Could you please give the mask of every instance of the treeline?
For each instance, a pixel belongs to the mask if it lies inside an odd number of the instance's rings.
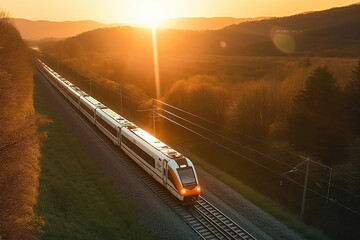
[[[314,67],[308,66],[299,67],[298,71],[280,81],[267,79],[231,84],[229,80],[220,77],[199,75],[185,80],[181,80],[174,84],[168,94],[164,97],[164,101],[171,104],[197,114],[220,124],[232,126],[237,130],[260,139],[268,140],[273,142],[284,141],[294,146],[300,151],[306,152],[327,165],[331,166],[336,163],[341,164],[353,158],[357,154],[358,144],[360,137],[360,62],[352,71],[351,78],[343,81],[344,87],[340,87],[340,81],[336,79],[328,68],[319,66]],[[357,162],[356,169],[359,167]]]
[[[42,224],[41,218],[33,211],[37,201],[40,167],[39,163],[40,153],[40,136],[37,130],[38,125],[42,120],[35,112],[33,104],[33,73],[30,54],[27,46],[16,29],[11,23],[4,12],[0,12],[0,129],[0,239],[36,239]]]
[[[299,164],[297,157],[285,153],[289,151],[309,158],[332,168],[331,187],[328,183],[330,174],[328,170],[316,164],[311,165],[310,189],[326,196],[328,187],[330,190],[330,197],[358,212],[359,200],[356,195],[360,192],[359,182],[356,178],[360,175],[360,61],[348,71],[352,71],[351,78],[339,80],[335,78],[331,70],[325,66],[305,66],[292,76],[279,81],[269,80],[260,80],[230,84],[222,78],[199,76],[180,81],[174,85],[168,95],[164,97],[163,101],[232,129],[230,133],[225,129],[194,118],[192,121],[199,122],[203,126],[237,141],[247,147],[241,147],[219,137],[216,141],[280,174],[292,170],[271,159],[273,158],[293,166]],[[193,154],[223,170],[262,193],[278,201],[297,214],[301,204],[301,187],[286,179],[284,186],[279,186],[279,176],[221,148],[193,135],[186,136],[183,129],[177,128],[171,123],[163,121],[166,130],[176,128],[176,131],[165,130],[164,139],[170,134],[175,135],[180,143],[186,142],[187,146]],[[360,234],[359,230],[354,226],[360,222],[359,217],[344,208],[330,204],[325,204],[326,200],[311,192],[307,199],[305,222],[319,228],[334,238],[349,239]],[[288,174],[290,179],[303,183],[305,170],[303,165],[293,173]],[[176,118],[180,123],[213,139],[215,136]],[[270,157],[265,157],[261,154],[257,154],[247,148],[254,148]],[[340,221],[343,216],[347,218]]]

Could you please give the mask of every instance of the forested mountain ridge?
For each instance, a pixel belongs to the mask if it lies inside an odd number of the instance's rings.
[[[332,56],[341,55],[358,56],[360,52],[360,33],[359,29],[360,21],[360,4],[336,8],[327,10],[296,15],[287,17],[275,18],[254,22],[248,22],[230,26],[219,31],[226,36],[236,35],[238,39],[248,38],[250,46],[254,48],[272,44],[270,37],[273,37],[276,32],[290,35],[295,39],[296,47],[294,54],[302,54],[313,55]],[[249,50],[249,53],[257,54],[254,50]],[[243,45],[239,43],[238,47],[241,48]],[[277,54],[273,50],[272,54]],[[236,51],[236,47],[232,50]]]
[[[207,18],[201,17],[187,17],[185,18],[178,18],[170,19],[166,20],[159,24],[159,28],[165,28],[183,30],[215,30],[223,28],[234,24],[238,24],[243,22],[254,21],[258,21],[263,19],[267,19],[267,17],[245,18],[222,17],[211,17]]]
[[[29,40],[38,40],[42,39],[47,38],[61,39],[74,36],[83,32],[89,31],[94,29],[108,27],[113,27],[121,24],[105,24],[94,21],[67,21],[63,22],[47,21],[34,21],[25,19],[17,18],[12,18],[11,20],[18,29],[24,39]]]
[[[307,13],[293,16],[241,23],[218,30],[200,31],[193,31],[162,29],[157,30],[159,54],[168,55],[205,55],[250,56],[279,56],[283,55],[339,57],[344,56],[355,57],[360,55],[360,33],[358,26],[360,26],[360,5],[352,5],[345,7],[337,8],[316,12]],[[152,54],[152,38],[150,29],[124,27],[118,27],[93,30],[68,39],[63,42],[55,43],[68,47],[76,44],[80,51],[89,51],[98,50],[114,53],[118,52],[136,54]]]

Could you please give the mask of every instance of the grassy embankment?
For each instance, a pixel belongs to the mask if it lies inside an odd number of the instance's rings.
[[[34,99],[36,110],[51,119],[52,123],[43,126],[40,130],[48,133],[48,137],[43,143],[41,151],[41,172],[38,204],[37,211],[45,220],[44,233],[39,237],[43,239],[147,239],[152,237],[138,221],[131,204],[123,199],[108,180],[104,177],[99,168],[85,153],[81,144],[73,135],[54,108],[40,87],[36,85]]]

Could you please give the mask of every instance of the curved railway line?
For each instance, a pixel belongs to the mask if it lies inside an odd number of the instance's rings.
[[[160,198],[165,203],[184,221],[197,233],[201,239],[232,239],[255,240],[253,236],[233,221],[218,209],[201,196],[194,205],[187,206],[183,206],[180,201],[168,192],[164,186],[160,184],[116,146],[99,130],[87,118],[82,115],[80,111],[73,106],[58,90],[54,88],[57,93],[61,96],[63,100],[82,121],[108,146],[128,168],[132,172]],[[45,76],[39,72],[40,75],[53,87]]]

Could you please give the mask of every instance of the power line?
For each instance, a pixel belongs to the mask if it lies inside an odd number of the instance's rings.
[[[247,149],[255,152],[263,156],[271,159],[277,162],[292,168],[295,167],[271,156],[252,148],[231,139],[227,137],[217,133],[211,130],[184,118],[177,115],[160,107],[156,106],[155,107],[161,110],[182,120],[194,125],[215,135],[225,139],[231,142],[239,145]],[[131,98],[137,99],[137,100],[145,102],[150,100],[152,98],[145,98],[145,97],[135,93],[128,88],[123,86],[119,86],[119,89],[125,89],[124,93],[128,94],[132,98],[122,95],[126,98],[137,104],[142,107],[143,107],[148,111],[152,111],[154,110],[147,107],[143,104],[139,104]],[[209,120],[194,114],[173,106],[164,102],[154,99],[156,101],[168,106],[170,106],[178,110],[197,117],[210,123],[215,124],[234,132],[240,133],[240,132],[218,124]],[[356,197],[360,197],[360,195],[352,192],[341,187],[337,185],[330,183],[330,187],[331,186],[343,191]],[[121,94],[106,85],[97,82],[97,84],[106,88],[112,92],[119,95]],[[319,177],[312,174],[308,175],[329,185],[329,182]],[[324,166],[326,168],[330,168],[327,166],[311,160],[311,162]],[[298,169],[299,172],[305,174],[305,171]],[[297,156],[305,158],[305,157],[298,155]],[[269,144],[264,142],[262,143]],[[343,173],[346,175],[348,174]]]
[[[282,151],[296,156],[303,159],[305,159],[307,158],[303,156],[293,152],[287,150],[272,146],[272,145],[264,141],[257,138],[251,136],[240,131],[231,129],[232,128],[227,127],[212,121],[197,115],[187,111],[174,106],[156,99],[155,100],[155,101],[177,110],[185,113],[192,116],[200,119],[207,122],[223,128],[235,133],[237,133],[247,137],[253,140],[270,146],[274,148],[278,149]]]
[[[278,162],[288,166],[294,167],[289,164],[283,162],[266,154],[242,144],[222,135],[217,133],[198,124],[192,122],[160,107],[156,106],[159,109],[182,120],[192,124],[209,132],[241,146]],[[169,121],[174,123],[203,138],[225,149],[258,165],[276,174],[281,176],[281,174],[272,169],[261,164],[256,161],[237,152],[209,138],[202,135],[191,129],[184,126],[177,122],[158,113],[158,115]],[[233,132],[241,134],[254,140],[271,146],[270,144],[258,139],[238,131],[232,129],[214,122],[202,117],[171,105],[156,99],[153,100],[172,108],[208,122],[215,125],[226,129]],[[148,102],[151,98],[146,98],[137,94],[133,92],[127,87],[125,91],[128,96],[127,98],[124,94],[123,96],[138,105],[143,107],[149,111],[155,111],[152,109],[150,109],[143,104],[140,104],[132,99],[134,98],[140,101]],[[355,196],[360,198],[360,195],[351,192],[334,184],[330,184],[330,185]],[[359,215],[359,213],[352,209],[332,199],[328,199],[331,201]],[[301,158],[305,158],[305,157],[289,151],[281,149],[276,147],[278,149]],[[95,83],[103,86],[113,92],[119,95],[119,92],[114,91],[113,89],[103,84],[97,82]],[[306,187],[309,190],[314,193],[327,199],[326,196],[310,188]],[[294,180],[289,178],[285,176],[286,178],[300,186],[305,187]],[[326,168],[330,168],[329,167],[320,163],[312,161],[317,164],[321,165]],[[312,176],[324,182],[326,182],[320,178],[316,176]],[[356,179],[359,179],[351,175],[343,173]],[[120,89],[125,89],[125,88],[120,85]],[[299,170],[300,172],[304,173],[303,171]]]
[[[283,175],[279,173],[274,170],[267,167],[243,155],[216,142],[206,137],[181,124],[168,118],[163,115],[158,113],[158,115],[179,126],[203,138],[223,148],[252,162],[255,164],[260,166],[280,176],[282,176]],[[323,198],[333,202],[338,205],[360,216],[360,212],[358,212],[345,205],[338,202],[333,199],[326,196],[308,187],[305,187],[306,189]],[[285,178],[297,185],[301,187],[305,186],[292,179],[286,176],[283,177]]]
[[[304,171],[297,168],[298,167],[299,166],[293,166],[283,162],[271,156],[261,152],[235,141],[215,132],[212,131],[208,129],[181,117],[160,107],[155,107],[163,111],[180,119],[184,121],[194,125],[215,135],[223,138],[241,146],[245,148],[253,151],[261,155],[271,159],[292,168],[290,172],[294,170],[297,167],[296,171],[298,171],[304,174],[306,173]],[[325,183],[329,185],[329,187],[331,186],[341,190],[356,197],[360,197],[360,195],[357,194],[347,190],[337,185],[329,183],[329,181],[326,181],[319,177],[312,174],[308,174],[310,176]],[[310,160],[311,162],[315,163],[317,163],[311,160]]]
[[[255,152],[261,155],[271,159],[289,167],[295,167],[291,165],[283,162],[271,156],[261,152],[257,150],[240,143],[231,139],[227,137],[217,133],[209,129],[197,124],[190,121],[164,109],[159,107],[155,107],[165,112],[182,120],[189,123],[194,125],[215,135],[222,138],[227,140],[231,142],[247,149]]]
[[[159,113],[158,114],[158,115],[167,120],[197,135],[219,146],[233,153],[250,161],[276,174],[281,175],[281,174],[272,169],[269,168],[247,157],[225,146],[199,133],[179,123]]]

